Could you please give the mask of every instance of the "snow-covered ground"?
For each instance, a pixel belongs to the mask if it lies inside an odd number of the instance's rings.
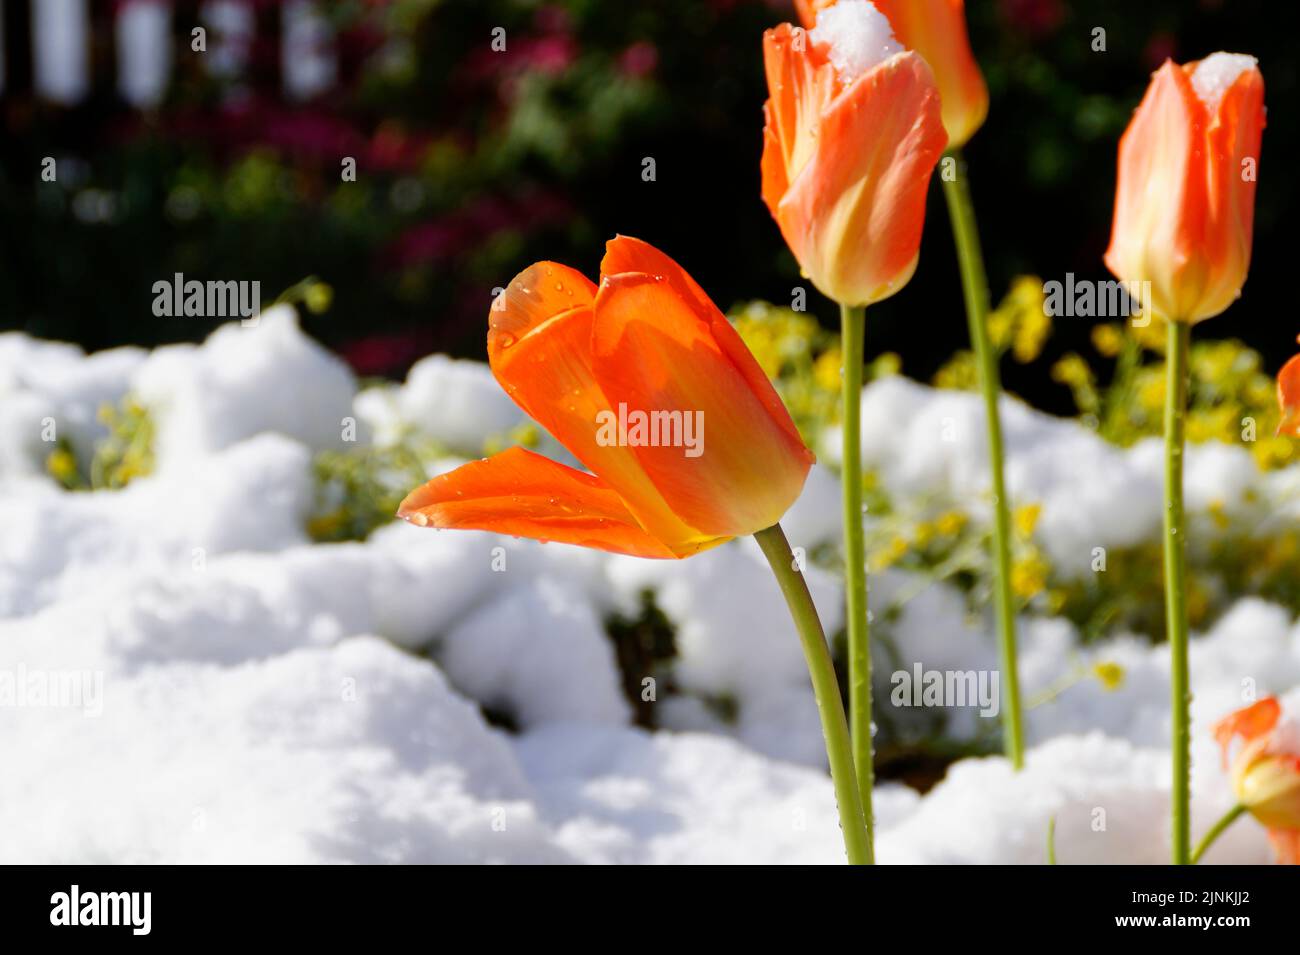
[[[466,455],[522,419],[482,365],[434,356],[415,366],[406,384],[365,390],[281,308],[254,327],[224,326],[202,345],[84,355],[75,347],[0,334],[0,748],[8,757],[0,782],[0,862],[834,862],[843,858],[814,703],[788,614],[755,545],[741,540],[683,562],[644,561],[476,533],[434,532],[394,522],[362,543],[313,544],[303,528],[313,499],[312,453],[343,448],[350,418],[361,442],[391,440],[409,426]],[[1167,653],[1123,632],[1084,647],[1068,621],[1027,614],[1021,622],[1023,680],[1030,699],[1094,660],[1121,663],[1126,679],[1116,690],[1085,679],[1027,714],[1032,749],[1019,775],[1001,758],[963,759],[924,797],[894,782],[876,791],[879,856],[883,862],[1043,862],[1051,818],[1061,863],[1162,862],[1168,853]],[[1011,493],[1043,505],[1037,535],[1057,566],[1088,574],[1093,548],[1127,546],[1155,535],[1160,516],[1159,450],[1147,443],[1121,451],[1080,427],[1005,402]],[[1258,694],[1300,687],[1300,632],[1292,610],[1245,598],[1192,646],[1194,831],[1201,832],[1232,803],[1208,725]],[[976,503],[984,493],[982,429],[976,397],[886,378],[863,392],[864,453],[894,496],[947,494]],[[120,491],[65,492],[43,474],[49,421],[84,456],[100,434],[96,408],[133,392],[157,421],[156,470]],[[906,603],[891,627],[893,656],[878,663],[884,706],[892,669],[995,670],[993,636],[952,587],[934,585]],[[676,628],[677,655],[655,703],[658,731],[636,728],[603,620],[633,610],[647,588]],[[1189,503],[1269,501],[1281,520],[1300,517],[1297,470],[1262,476],[1242,449],[1202,445],[1188,454]],[[811,550],[838,539],[838,480],[819,466],[784,524],[793,543]],[[1207,860],[1264,863],[1272,858],[1262,829],[1249,818],[1230,828]],[[840,586],[833,572],[810,566],[809,581],[829,631],[840,624]],[[991,734],[997,726],[970,707],[948,713],[950,737]],[[890,570],[871,579],[874,606],[910,586],[908,574]],[[483,712],[509,713],[519,732],[490,727]]]

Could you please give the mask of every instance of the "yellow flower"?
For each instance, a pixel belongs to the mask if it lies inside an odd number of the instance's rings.
[[[878,571],[886,569],[899,561],[908,551],[908,542],[901,536],[895,535],[883,550],[878,551],[872,555],[872,565],[874,570]]]
[[[1022,315],[1022,320],[1016,328],[1012,346],[1015,359],[1022,364],[1027,364],[1037,358],[1051,330],[1051,318],[1040,308],[1033,310],[1026,310]]]
[[[1013,516],[1014,525],[1019,536],[1026,539],[1032,536],[1037,524],[1042,508],[1041,504],[1035,503],[1022,506],[1016,509]]]
[[[955,390],[975,390],[979,384],[974,354],[968,350],[962,350],[954,354],[933,376],[932,382],[936,388]]]
[[[1011,573],[1011,582],[1014,593],[1023,600],[1031,599],[1040,593],[1046,588],[1047,578],[1049,568],[1041,558],[1035,556],[1017,560],[1013,565]]]
[[[934,525],[939,534],[949,537],[955,536],[963,530],[967,522],[967,516],[961,511],[948,511],[938,517]]]
[[[1227,514],[1224,502],[1220,499],[1215,499],[1208,506],[1209,513],[1216,527],[1220,529],[1225,529],[1230,526],[1230,520]]]
[[[1010,348],[1017,361],[1024,364],[1037,358],[1051,330],[1052,323],[1044,307],[1043,282],[1035,276],[1019,276],[1013,282],[1008,292],[995,310],[989,314],[987,322],[991,341],[999,351]]]
[[[1107,691],[1114,691],[1124,682],[1125,672],[1121,665],[1112,661],[1103,661],[1093,664],[1092,673],[1101,683]]]
[[[1056,381],[1073,387],[1085,385],[1092,380],[1092,372],[1080,355],[1072,353],[1062,357],[1052,367],[1052,378]]]
[[[77,467],[75,458],[66,448],[58,448],[49,455],[46,461],[46,468],[49,474],[61,483],[67,485],[75,482],[77,475]]]
[[[1138,388],[1138,403],[1144,409],[1150,412],[1159,412],[1163,409],[1165,390],[1164,377],[1157,375],[1148,375],[1140,384]]]
[[[333,288],[325,282],[316,281],[309,284],[304,293],[304,303],[312,314],[318,315],[328,311],[333,301]]]
[[[814,361],[814,378],[818,386],[827,391],[838,392],[842,385],[842,361],[841,352],[839,346],[833,346],[825,351]]]
[[[1267,470],[1275,469],[1290,463],[1295,454],[1295,449],[1291,440],[1284,437],[1270,437],[1262,438],[1255,442],[1253,450],[1255,459],[1261,468]]]
[[[895,352],[883,352],[871,364],[870,368],[872,378],[890,377],[900,373],[902,365],[902,358]],[[838,389],[838,382],[836,388]]]
[[[1004,349],[1010,344],[1013,336],[1013,326],[1014,316],[1010,311],[1000,308],[988,314],[987,325],[990,341],[999,350]]]
[[[1094,326],[1091,332],[1091,340],[1098,353],[1107,358],[1112,358],[1118,355],[1123,345],[1124,338],[1123,333],[1119,325],[1111,323]]]
[[[1164,322],[1149,321],[1144,325],[1140,326],[1130,324],[1134,337],[1143,348],[1160,354],[1164,354],[1166,343],[1166,332]]]

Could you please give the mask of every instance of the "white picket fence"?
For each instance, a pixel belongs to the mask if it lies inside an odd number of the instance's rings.
[[[3,36],[4,29],[16,19],[0,15],[0,96],[22,89],[52,103],[73,107],[92,94],[92,33],[108,23],[113,35],[116,91],[127,105],[143,110],[156,106],[166,94],[176,56],[202,57],[202,66],[210,75],[238,80],[247,70],[257,26],[256,6],[248,0],[209,0],[189,5],[197,26],[202,28],[205,51],[195,51],[193,35],[176,35],[171,0],[0,0],[0,11],[12,4],[30,4],[30,37]],[[314,0],[284,0],[279,9],[279,74],[285,96],[302,101],[329,90],[336,80],[337,62],[331,29]],[[10,76],[14,43],[29,42],[30,77]]]

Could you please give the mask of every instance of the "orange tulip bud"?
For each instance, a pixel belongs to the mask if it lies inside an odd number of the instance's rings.
[[[988,112],[988,89],[971,49],[966,23],[963,0],[874,0],[874,6],[886,16],[899,42],[923,56],[933,72],[941,97],[942,119],[950,148],[956,148],[965,144],[983,124]],[[811,30],[819,12],[835,5],[836,0],[796,0],[796,7],[802,22]]]
[[[1175,321],[1196,322],[1222,313],[1239,294],[1246,277],[1250,259],[1257,165],[1265,120],[1263,79],[1252,57],[1218,52],[1204,60],[1182,66],[1167,62],[1158,70],[1120,143],[1113,231],[1104,262],[1124,282],[1149,283],[1149,306],[1158,314]]]
[[[1282,415],[1277,431],[1278,434],[1293,437],[1300,437],[1300,354],[1290,359],[1283,367],[1278,375],[1278,397]]]
[[[678,264],[643,241],[621,236],[608,243],[599,288],[576,271],[554,263],[537,263],[515,277],[489,313],[488,357],[495,376],[511,397],[593,473],[582,472],[519,448],[464,465],[410,492],[397,515],[421,526],[486,530],[646,557],[679,558],[775,524],[798,496],[813,459],[769,380],[725,317]]]
[[[929,177],[945,145],[938,93],[931,70],[917,53],[903,50],[890,34],[887,21],[865,0],[845,0],[821,14],[817,28],[810,32],[784,24],[764,34],[764,53],[770,98],[765,105],[762,195],[803,271],[825,295],[845,305],[867,305],[892,295],[910,279],[917,262]]]
[[[1236,799],[1267,829],[1281,861],[1292,864],[1300,863],[1297,852],[1300,848],[1300,752],[1296,751],[1300,738],[1295,726],[1285,726],[1280,722],[1281,706],[1276,698],[1266,697],[1252,705],[1236,711],[1217,723],[1212,731],[1223,749],[1226,766],[1232,741],[1239,736],[1245,741],[1243,746],[1231,763],[1231,778]]]

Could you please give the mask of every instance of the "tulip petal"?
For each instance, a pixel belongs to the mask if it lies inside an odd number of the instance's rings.
[[[635,238],[621,235],[607,243],[605,256],[601,264],[601,274],[606,277],[626,273],[639,273],[656,277],[670,284],[690,307],[699,320],[706,323],[710,335],[747,384],[751,394],[761,402],[774,422],[784,430],[792,442],[811,457],[786,407],[768,377],[739,334],[699,285],[676,261],[650,244]]]
[[[950,148],[960,147],[965,144],[984,122],[988,111],[987,87],[971,49],[964,10],[964,0],[875,0],[875,6],[889,21],[899,42],[920,54],[932,69],[940,92],[942,117]]]
[[[837,96],[823,115],[813,157],[794,178],[776,213],[778,223],[795,256],[823,293],[846,305],[870,304],[892,295],[910,279],[917,260],[930,173],[947,143],[940,116],[940,100],[930,71],[919,55],[909,52],[897,55],[858,78]]]
[[[710,537],[683,522],[662,497],[629,448],[597,440],[600,417],[617,411],[593,375],[591,354],[592,294],[596,287],[578,272],[552,263],[540,263],[520,273],[499,299],[490,317],[489,360],[495,377],[515,402],[571,452],[585,466],[621,495],[628,509],[652,536],[686,552]]]
[[[568,467],[516,446],[484,460],[474,461],[435,477],[406,496],[396,514],[417,525],[437,528],[482,530],[546,541],[555,541],[640,557],[671,558],[678,555],[642,529],[624,505],[618,494],[596,477]]]
[[[534,264],[519,274],[494,301],[489,316],[488,350],[490,361],[494,363],[508,349],[550,320],[562,317],[572,310],[591,306],[596,292],[596,286],[578,271],[557,263],[544,261]]]
[[[1225,93],[1209,123],[1207,131],[1207,230],[1198,251],[1214,263],[1206,289],[1195,313],[1196,318],[1212,317],[1227,309],[1238,296],[1247,274],[1251,257],[1257,172],[1265,120],[1263,79],[1258,69],[1252,68],[1242,72]],[[1189,64],[1185,71],[1191,72],[1196,64]]]
[[[761,161],[762,196],[773,216],[777,216],[779,205],[790,184],[809,161],[818,143],[818,127],[823,112],[833,99],[839,87],[834,71],[821,49],[814,45],[805,31],[782,24],[764,33],[764,61],[770,97],[765,104],[764,148]]]
[[[1151,283],[1151,305],[1160,315],[1173,320],[1186,320],[1205,283],[1204,269],[1199,269],[1195,246],[1205,237],[1206,185],[1203,157],[1205,111],[1183,70],[1168,60],[1153,76],[1150,86],[1120,142],[1115,209],[1110,246],[1104,256],[1107,267],[1122,280]]]
[[[1300,354],[1290,359],[1283,367],[1278,376],[1278,396],[1282,414],[1277,433],[1292,437],[1300,437]]]
[[[1269,829],[1268,836],[1275,853],[1279,864],[1288,865],[1300,865],[1300,830],[1292,829]]]
[[[605,269],[639,265],[652,270],[605,274],[596,300],[592,342],[595,374],[605,393],[634,412],[672,416],[683,422],[703,422],[697,456],[680,444],[632,448],[646,474],[685,522],[705,533],[726,536],[748,535],[776,523],[797,497],[814,457],[803,443],[770,384],[720,312],[672,260],[632,240],[621,239],[611,243]]]
[[[1212,731],[1215,739],[1221,748],[1225,767],[1228,763],[1229,749],[1235,737],[1240,736],[1246,742],[1254,741],[1270,731],[1280,718],[1281,708],[1278,699],[1270,696],[1259,700],[1250,706],[1237,710],[1215,723]]]

